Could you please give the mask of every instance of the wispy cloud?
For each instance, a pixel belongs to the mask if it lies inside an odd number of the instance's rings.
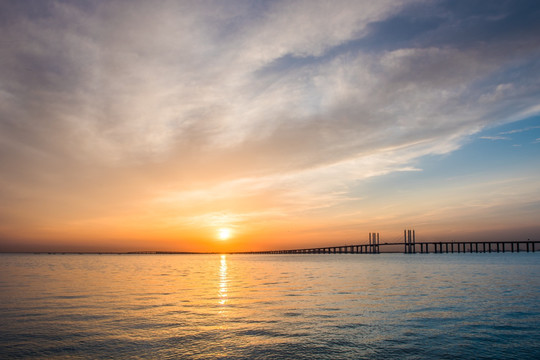
[[[483,139],[496,141],[494,140],[510,140],[510,138],[509,137],[499,136],[481,136],[478,138]]]
[[[525,132],[536,129],[539,129],[540,127],[540,126],[532,126],[530,127],[523,128],[519,129],[516,129],[504,132],[498,133],[502,135],[509,134],[520,133]]]

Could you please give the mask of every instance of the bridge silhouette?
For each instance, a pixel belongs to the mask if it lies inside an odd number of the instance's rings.
[[[540,241],[523,240],[511,241],[450,241],[416,242],[414,230],[404,230],[403,242],[388,242],[380,243],[380,238],[379,233],[369,233],[368,243],[360,244],[294,249],[271,250],[244,252],[237,252],[244,254],[380,254],[381,247],[395,246],[402,246],[404,254],[429,253],[466,253],[519,252],[535,252],[536,246]]]

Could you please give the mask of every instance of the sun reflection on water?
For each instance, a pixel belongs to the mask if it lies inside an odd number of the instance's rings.
[[[228,300],[227,297],[227,281],[228,283],[227,274],[227,266],[226,255],[221,255],[221,260],[219,272],[219,292],[218,290],[219,305],[226,305]]]

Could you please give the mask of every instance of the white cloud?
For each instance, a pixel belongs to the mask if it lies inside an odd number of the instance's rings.
[[[502,136],[481,136],[478,138],[483,139],[496,141],[494,140],[510,140],[510,138]]]

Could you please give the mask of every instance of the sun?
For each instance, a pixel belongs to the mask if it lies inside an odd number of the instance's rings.
[[[232,236],[232,232],[230,228],[219,228],[217,232],[217,235],[218,239],[223,241],[227,240]]]

